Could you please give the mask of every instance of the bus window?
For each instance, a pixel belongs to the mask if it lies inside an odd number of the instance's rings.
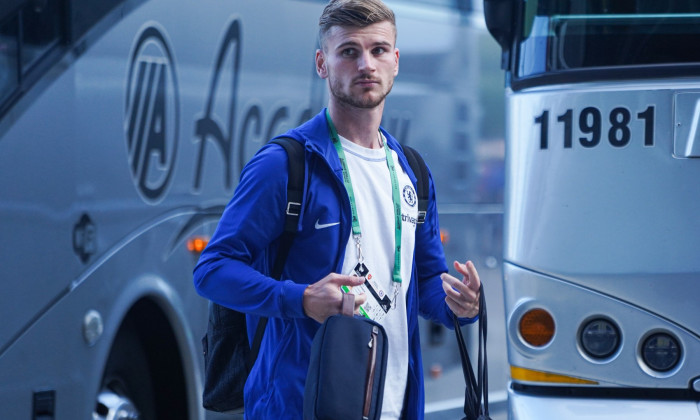
[[[44,54],[54,46],[58,44],[60,37],[60,16],[59,3],[55,1],[41,0],[32,0],[22,10],[21,14],[22,28],[22,72],[27,72],[30,67]]]
[[[647,66],[672,63],[700,63],[700,50],[691,47],[700,43],[700,3],[682,0],[666,2],[643,0],[617,2],[560,0],[526,1],[522,25],[522,38],[519,43],[519,52],[515,69],[516,78],[525,78],[544,74],[583,69],[600,69],[624,66]]]
[[[118,6],[122,5],[127,0],[102,0],[98,1],[90,0],[69,0],[70,24],[70,41],[75,42],[85,35],[98,22]],[[141,3],[146,0],[137,0],[129,3],[136,4]]]
[[[18,86],[18,65],[17,61],[18,51],[18,27],[16,19],[11,19],[0,25],[0,105]]]

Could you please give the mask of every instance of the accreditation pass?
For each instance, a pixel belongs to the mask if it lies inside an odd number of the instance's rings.
[[[365,277],[365,282],[361,285],[353,287],[352,289],[344,285],[340,288],[346,293],[353,292],[356,296],[364,293],[367,297],[365,303],[360,306],[359,311],[361,315],[378,322],[382,320],[391,308],[391,300],[386,293],[376,281],[364,263],[358,263],[351,274],[352,276]]]

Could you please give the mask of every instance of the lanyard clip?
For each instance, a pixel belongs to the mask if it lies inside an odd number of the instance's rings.
[[[354,235],[355,242],[356,246],[356,252],[358,260],[358,263],[363,263],[364,259],[361,248],[361,235]]]

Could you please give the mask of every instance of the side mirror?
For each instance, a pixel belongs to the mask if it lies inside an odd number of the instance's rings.
[[[492,36],[502,48],[502,54],[501,69],[508,69],[510,62],[510,52],[514,38],[516,23],[514,19],[516,16],[517,0],[484,0],[484,11],[486,26]]]

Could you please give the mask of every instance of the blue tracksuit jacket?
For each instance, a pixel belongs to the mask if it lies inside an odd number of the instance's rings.
[[[268,276],[276,255],[277,241],[283,230],[286,204],[287,154],[281,146],[274,144],[265,145],[244,168],[240,182],[194,272],[195,287],[201,295],[219,304],[248,314],[248,335],[252,343],[258,316],[270,317],[258,359],[245,385],[246,419],[301,419],[303,410],[303,394],[312,339],[320,324],[304,315],[302,297],[307,284],[320,280],[331,272],[340,272],[346,245],[351,231],[351,214],[348,196],[342,181],[342,172],[339,159],[330,139],[324,110],[310,121],[284,134],[305,143],[306,176],[304,200],[298,232],[291,249],[280,281]],[[405,419],[423,419],[424,393],[419,333],[417,314],[450,326],[452,313],[445,302],[439,274],[448,272],[440,239],[434,185],[430,178],[430,197],[426,222],[417,231],[412,277],[407,295],[407,307],[409,342],[409,370],[406,394]],[[398,142],[384,131],[390,149],[397,151],[400,163],[415,184],[416,180]],[[339,221],[337,226],[320,230],[313,228],[317,220],[324,222]]]

